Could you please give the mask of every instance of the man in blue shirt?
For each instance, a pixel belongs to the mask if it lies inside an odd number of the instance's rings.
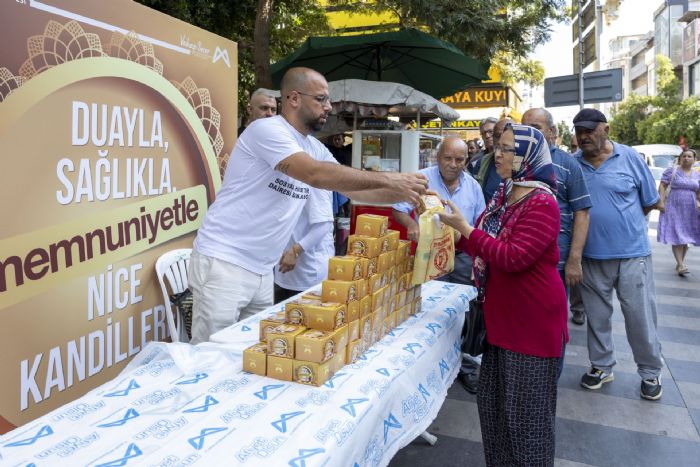
[[[457,136],[447,136],[438,147],[437,161],[439,165],[420,170],[428,180],[428,188],[434,191],[443,199],[452,201],[464,216],[472,225],[476,225],[476,220],[485,208],[485,203],[480,186],[472,177],[464,172],[467,155],[467,144]],[[471,285],[472,258],[467,254],[457,250],[455,257],[455,270],[438,279],[450,282]],[[413,205],[406,203],[398,203],[393,206],[393,217],[407,229],[408,238],[417,242],[419,231],[418,224],[410,215],[413,210]],[[478,363],[465,356],[458,378],[465,389],[475,394],[478,383]]]
[[[558,267],[566,288],[578,285],[582,278],[582,253],[588,232],[589,220],[589,209],[591,205],[591,199],[580,164],[569,154],[555,147],[556,129],[551,113],[541,107],[526,111],[522,118],[522,123],[535,128],[541,131],[550,145],[552,161],[557,177],[557,201],[560,211],[560,231],[558,237],[560,256]],[[585,323],[585,316],[580,309],[573,313],[572,322],[581,325]]]
[[[612,331],[613,289],[617,292],[625,322],[627,337],[641,378],[640,397],[650,400],[658,400],[663,393],[659,377],[663,365],[658,337],[654,278],[645,215],[655,207],[659,199],[652,173],[635,149],[608,140],[607,118],[596,109],[582,109],[573,120],[580,152],[576,154],[591,194],[593,206],[590,210],[590,223],[587,240],[583,253],[583,279],[581,293],[588,320],[588,346],[591,370],[581,377],[581,386],[590,389],[597,389],[614,379],[612,371],[615,361]]]

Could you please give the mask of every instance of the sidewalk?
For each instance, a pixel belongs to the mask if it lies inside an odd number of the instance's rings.
[[[656,219],[652,218],[650,233],[657,296],[658,330],[666,366],[662,372],[663,396],[657,403],[639,399],[640,381],[625,334],[624,322],[617,301],[613,318],[616,351],[618,363],[614,370],[616,380],[597,391],[586,390],[579,385],[580,377],[589,367],[586,343],[586,327],[569,324],[571,340],[567,347],[564,370],[559,385],[557,413],[556,466],[564,467],[585,466],[700,466],[700,247],[690,248],[686,262],[692,274],[684,278],[677,276],[670,246],[656,243]],[[438,436],[438,442],[433,448],[420,438],[399,452],[389,466],[395,467],[414,466],[483,466],[484,462],[476,401],[476,396],[466,393],[457,381],[449,391],[447,399],[429,431]]]

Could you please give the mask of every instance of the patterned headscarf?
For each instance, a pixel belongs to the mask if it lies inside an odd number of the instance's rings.
[[[532,187],[542,189],[555,196],[557,188],[556,175],[552,164],[550,150],[541,132],[534,128],[518,124],[509,124],[505,126],[504,131],[513,131],[515,138],[515,150],[512,177],[504,179],[489,203],[478,227],[494,238],[498,235],[503,225],[505,212],[508,206],[507,201],[514,185]],[[474,262],[474,272],[477,287],[485,286],[488,271],[485,263],[481,258],[477,257]]]

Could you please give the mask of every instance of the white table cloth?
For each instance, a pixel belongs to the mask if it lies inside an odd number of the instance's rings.
[[[468,303],[475,295],[474,288],[435,281],[422,285],[422,311],[406,321],[366,352],[356,364],[347,365],[320,388],[259,377],[242,371],[242,349],[258,341],[258,320],[279,310],[279,305],[214,335],[216,342],[197,345],[153,343],[140,352],[118,377],[77,400],[0,437],[0,465],[180,466],[191,465],[338,466],[386,466],[395,453],[423,432],[435,418],[460,367],[460,333]]]

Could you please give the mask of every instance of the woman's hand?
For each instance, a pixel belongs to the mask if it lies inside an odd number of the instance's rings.
[[[659,213],[665,213],[665,203],[661,201],[659,201],[657,205],[657,209],[661,212]]]
[[[443,200],[443,204],[449,208],[451,212],[443,212],[439,213],[440,219],[443,222],[456,230],[468,239],[473,229],[462,215],[458,208],[449,200]]]

